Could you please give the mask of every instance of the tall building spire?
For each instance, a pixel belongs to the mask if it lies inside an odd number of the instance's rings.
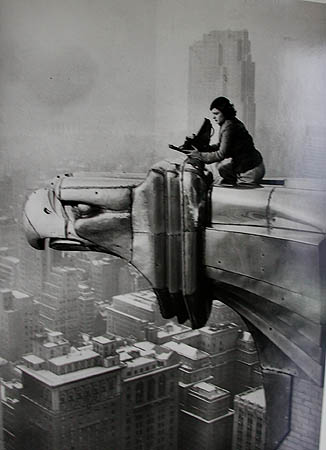
[[[235,106],[239,117],[246,125],[252,135],[255,130],[255,63],[252,62],[249,36],[246,30],[238,31],[224,30],[222,31],[213,31],[204,35],[202,40],[196,42],[190,47],[189,62],[188,103],[188,122],[189,130],[195,132],[202,120],[208,113],[210,103],[217,96],[227,96]]]

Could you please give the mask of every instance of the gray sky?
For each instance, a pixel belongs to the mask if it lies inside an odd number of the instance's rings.
[[[209,31],[221,29],[248,29],[252,47],[252,56],[256,66],[257,142],[269,164],[271,173],[286,175],[293,166],[293,159],[302,159],[306,126],[324,127],[326,76],[325,51],[326,5],[296,0],[271,1],[263,0],[224,1],[218,0],[55,0],[0,0],[0,43],[1,52],[0,79],[1,101],[0,141],[2,154],[19,157],[20,163],[41,164],[40,159],[83,158],[101,157],[108,161],[122,160],[130,155],[121,149],[139,139],[137,152],[143,141],[154,147],[154,160],[168,154],[167,143],[180,143],[187,131],[187,87],[189,46]],[[154,146],[151,140],[153,133],[157,138]]]

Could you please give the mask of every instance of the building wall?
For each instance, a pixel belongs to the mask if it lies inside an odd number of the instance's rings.
[[[229,409],[231,405],[231,397],[229,392],[209,383],[199,383],[189,388],[189,389],[180,410],[179,450],[186,450],[190,449],[203,450],[230,450],[232,438],[232,427],[233,411]]]
[[[246,394],[236,396],[234,400],[234,418],[233,427],[232,450],[264,450],[265,446],[266,426],[265,417],[266,409],[263,405],[254,403],[243,398]],[[258,389],[260,392],[262,389]]]
[[[48,250],[42,252],[33,248],[27,243],[26,238],[21,232],[19,239],[19,257],[20,261],[19,272],[20,270],[19,288],[20,288],[32,294],[37,298],[39,298],[41,294],[43,285],[47,275],[48,267],[47,260],[48,262],[47,254]]]
[[[125,419],[123,424],[122,433],[122,449],[127,450],[131,449],[136,450],[178,450],[177,443],[178,419],[177,371],[177,366],[172,367],[159,370],[155,373],[146,373],[141,377],[133,377],[133,379],[125,378],[122,388],[122,404],[123,406],[122,415]]]
[[[2,289],[0,293],[0,356],[10,361],[16,361],[25,353],[32,352],[32,339],[37,328],[37,307],[34,303],[32,297],[27,294],[7,289]]]
[[[79,329],[79,322],[78,299],[79,294],[78,285],[78,270],[73,268],[67,267],[64,268],[54,267],[49,275],[48,280],[45,282],[40,301],[40,325],[53,331],[61,331],[69,341],[76,342]]]
[[[22,398],[22,406],[26,415],[26,422],[24,431],[29,437],[29,441],[25,443],[21,450],[56,450],[60,449],[65,450],[74,448],[80,450],[111,448],[119,449],[120,423],[120,416],[119,385],[117,379],[117,370],[101,376],[94,376],[81,381],[76,376],[76,381],[53,389],[25,374],[23,379],[24,391]]]
[[[282,443],[279,448],[281,450],[318,450],[319,446],[319,439],[321,419],[322,403],[322,388],[307,380],[298,377],[294,377],[293,382],[293,390],[291,406],[291,430],[289,434]]]
[[[146,337],[146,326],[148,322],[144,320],[140,319],[136,316],[129,315],[110,307],[107,307],[107,332],[115,334],[119,336],[127,337],[132,336],[139,340],[144,340]]]

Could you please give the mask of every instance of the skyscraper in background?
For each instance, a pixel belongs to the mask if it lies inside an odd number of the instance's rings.
[[[21,291],[6,289],[0,289],[0,356],[10,361],[17,361],[22,355],[32,351],[32,339],[38,327],[37,322],[38,307],[34,302],[32,296]]]
[[[200,124],[202,119],[208,114],[209,106],[214,98],[220,96],[227,96],[235,106],[239,117],[246,125],[250,133],[254,134],[255,128],[255,63],[252,62],[249,36],[246,30],[238,31],[225,30],[221,31],[213,31],[204,35],[202,40],[196,42],[190,47],[189,62],[188,101],[188,128],[195,133]]]
[[[78,270],[70,267],[53,267],[48,279],[44,284],[40,301],[40,312],[39,323],[45,328],[49,330],[62,332],[67,340],[76,341],[79,329],[79,306],[78,299],[79,295],[78,282]]]

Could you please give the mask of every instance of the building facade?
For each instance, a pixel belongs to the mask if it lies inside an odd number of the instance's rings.
[[[127,264],[120,258],[115,257],[108,255],[100,259],[96,259],[91,262],[91,274],[92,286],[94,290],[95,298],[96,301],[110,301],[113,296],[120,293],[119,288],[119,274],[121,267],[123,267]]]
[[[264,388],[260,387],[235,396],[234,401],[234,418],[233,431],[232,450],[264,450],[265,445],[266,425],[265,419],[266,407]]]
[[[15,412],[12,408],[4,410],[4,420],[12,445],[8,450],[101,450],[105,449],[124,450],[136,449],[143,450],[177,450],[178,405],[177,386],[178,357],[172,351],[153,345],[150,350],[140,347],[125,347],[121,339],[110,339],[103,336],[94,337],[90,345],[79,348],[70,348],[68,352],[67,342],[60,333],[49,333],[44,340],[40,338],[34,347],[35,353],[26,355],[22,358],[22,362],[18,367],[22,374],[20,396],[16,403]],[[18,411],[24,411],[24,419],[19,427],[15,425],[20,418]]]
[[[17,289],[19,277],[19,264],[20,262],[18,258],[9,255],[7,256],[0,256],[0,288]]]
[[[10,361],[16,361],[24,354],[32,351],[32,340],[38,328],[37,320],[38,306],[33,302],[33,297],[25,293],[16,290],[0,289],[0,356]]]
[[[246,331],[242,331],[239,325],[231,322],[224,322],[204,327],[198,330],[191,330],[175,335],[172,340],[202,351],[209,355],[210,363],[210,374],[215,384],[229,391],[234,395],[249,389],[249,388],[259,386],[262,382],[257,351],[254,342],[250,333]]]
[[[79,314],[79,332],[91,335],[93,335],[95,330],[95,313],[96,315],[95,306],[95,298],[94,293],[88,285],[84,284],[79,284],[78,308]]]
[[[231,450],[232,434],[233,411],[231,408],[231,396],[229,392],[213,384],[205,382],[200,382],[193,385],[188,391],[185,403],[180,411],[180,424],[179,443],[178,450],[185,450],[192,449],[201,450]]]
[[[116,296],[113,297],[111,306],[106,307],[107,315],[107,332],[120,336],[133,337],[137,340],[146,340],[146,330],[150,323],[154,323],[157,325],[163,324],[165,322],[160,313],[158,303],[154,293],[150,289]]]
[[[2,416],[0,438],[0,450],[15,450],[21,447],[21,437],[20,433],[23,423],[23,412],[20,401],[21,397],[22,385],[19,381],[5,381],[0,379],[0,416]]]
[[[78,337],[79,327],[79,316],[78,303],[79,291],[78,287],[79,275],[78,269],[70,267],[53,267],[47,279],[44,283],[40,303],[40,312],[39,319],[40,325],[49,330],[62,332],[68,341],[76,342]]]

